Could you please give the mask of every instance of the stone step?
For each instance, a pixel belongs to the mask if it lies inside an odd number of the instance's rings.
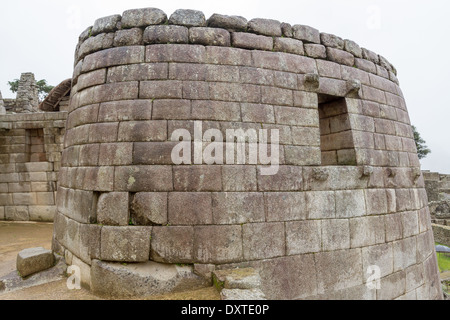
[[[261,279],[259,273],[255,269],[251,268],[239,268],[241,269],[218,270],[213,272],[213,281],[216,287],[220,290],[223,288],[226,289],[256,289],[260,288],[261,284]]]

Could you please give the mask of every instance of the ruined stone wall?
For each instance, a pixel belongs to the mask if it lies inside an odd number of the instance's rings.
[[[60,167],[62,146],[65,129],[65,119],[68,113],[31,113],[27,114],[9,114],[0,116],[0,220],[17,221],[53,221],[56,209],[56,196],[58,173]]]
[[[450,175],[427,171],[423,171],[423,174],[428,197],[429,201],[450,200]]]
[[[193,264],[195,269],[252,266],[262,274],[264,294],[270,299],[324,299],[434,299],[442,297],[425,189],[406,106],[393,67],[386,59],[347,40],[301,25],[291,26],[277,21],[215,15],[206,21],[202,12],[179,10],[168,19],[166,14],[156,9],[139,9],[100,19],[82,34],[75,55],[75,67],[58,194],[58,210],[55,221],[54,250],[82,268],[82,281],[97,292],[112,294],[136,294],[146,290],[144,271],[139,272],[140,286],[132,287],[125,281],[113,281],[125,276],[116,262],[144,263],[149,260],[170,264]],[[231,128],[280,129],[280,167],[277,175],[261,176],[261,165],[174,165],[171,159],[173,130],[184,128],[193,134],[194,120],[203,120],[203,129],[216,128],[222,131]],[[366,285],[367,267],[376,264],[381,268],[381,290],[369,290]]]
[[[429,201],[429,205],[432,223],[443,225],[450,225],[450,175],[442,174],[428,171],[424,171],[423,173],[425,184],[426,189]]]

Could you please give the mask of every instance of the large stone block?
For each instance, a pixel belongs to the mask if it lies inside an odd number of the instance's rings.
[[[310,254],[284,257],[251,262],[250,266],[256,269],[260,274],[262,281],[261,289],[266,295],[268,299],[279,299],[294,300],[309,297],[317,294],[317,286],[318,280],[314,255]],[[290,269],[290,273],[285,271]]]
[[[194,166],[174,167],[174,190],[177,191],[222,191],[221,166],[199,166]]]
[[[176,292],[180,292],[208,286],[207,282],[201,277],[194,274],[192,266],[182,266],[162,264],[151,262],[132,264],[126,266],[118,263],[109,263],[97,260],[93,260],[91,275],[92,287],[92,291],[96,294],[111,297],[132,298],[159,295]],[[155,285],[143,285],[142,283],[151,283]]]
[[[256,177],[257,171],[255,166],[241,165],[227,165],[222,167],[222,174],[223,190],[228,192],[251,191],[257,191],[257,179]]]
[[[290,38],[275,38],[274,41],[274,50],[277,51],[295,54],[302,55],[306,54],[305,53],[304,47],[302,41]]]
[[[346,190],[342,191],[336,191],[335,195],[336,199],[336,218],[347,218],[358,217],[366,215],[366,209],[364,191],[362,190]]]
[[[146,28],[144,33],[143,38],[145,44],[164,44],[168,43],[181,44],[185,44],[189,42],[189,33],[188,28],[183,26],[165,25],[159,25],[157,26],[150,26]]]
[[[308,26],[302,25],[295,25],[292,27],[293,33],[293,35],[295,39],[303,40],[304,41],[313,43],[320,44],[320,32],[316,29]]]
[[[127,46],[121,47],[113,48],[96,52],[88,56],[84,59],[82,67],[82,71],[85,72],[93,70],[112,66],[129,64],[140,63],[144,62],[145,50],[145,46]]]
[[[182,25],[182,26],[193,27],[202,27],[206,26],[206,20],[204,15],[203,12],[194,10],[186,9],[178,9],[170,16],[169,20],[169,24]]]
[[[164,192],[159,193],[157,192],[152,193],[144,192],[139,192],[134,195],[131,200],[130,207],[130,215],[132,223],[136,225],[163,225],[167,224],[168,220],[168,214],[167,201],[168,194]]]
[[[363,272],[368,276],[370,275],[367,273],[369,266],[379,266],[382,278],[393,273],[393,250],[392,243],[387,243],[378,245],[366,247],[362,249],[362,254]]]
[[[253,19],[248,22],[248,31],[251,32],[258,34],[269,36],[278,37],[282,37],[281,23],[278,21],[270,19],[262,19],[256,18],[258,19]]]
[[[253,223],[245,224],[242,229],[243,235],[243,253],[245,261],[266,259],[283,256],[285,255],[285,232],[284,223],[280,222],[281,223]]]
[[[307,218],[307,213],[306,196],[304,192],[268,192],[264,194],[265,199],[266,211],[267,211],[266,216],[267,221],[288,221],[303,220]]]
[[[306,195],[307,211],[309,219],[326,219],[335,218],[336,214],[336,210],[335,193],[332,191],[317,191],[315,192],[307,192]]]
[[[274,175],[261,175],[261,171],[262,167],[258,167],[258,172],[257,174],[259,191],[303,191],[303,182],[302,167],[294,166],[279,166],[278,174]]]
[[[404,271],[400,271],[395,273],[381,279],[380,286],[380,290],[377,290],[377,300],[392,300],[404,294],[406,290],[406,275]]]
[[[114,31],[117,29],[117,25],[121,20],[121,15],[112,15],[110,16],[101,18],[96,20],[93,27],[90,34],[94,36],[101,33],[105,33]]]
[[[224,225],[220,226],[198,226],[194,227],[194,253],[195,261],[202,263],[225,264],[223,263],[239,262],[243,259],[242,236],[242,229],[240,225],[229,226]]]
[[[317,270],[318,292],[321,294],[325,292],[341,290],[363,284],[362,263],[360,249],[353,249],[351,250],[344,250],[320,253],[315,254],[315,261]]]
[[[122,15],[122,21],[121,19],[122,28],[145,27],[151,25],[157,25],[165,23],[167,20],[167,16],[162,10],[154,8],[144,8],[142,9],[133,9],[125,11]]]
[[[322,247],[324,251],[348,249],[351,247],[350,236],[350,227],[348,219],[328,219],[326,220],[322,220],[321,224],[322,230]]]
[[[171,191],[173,190],[172,179],[172,168],[169,166],[131,166],[127,167],[116,167],[114,179],[115,185],[115,191],[144,192],[158,192]]]
[[[212,215],[212,200],[211,193],[197,192],[174,192],[169,194],[168,203],[168,221],[172,226],[189,225],[197,225],[212,224],[213,220]]]
[[[118,129],[118,136],[117,140],[121,142],[162,142],[167,140],[167,122],[159,120],[152,120],[150,121],[137,121],[121,122]]]
[[[393,242],[393,246],[394,268],[394,272],[397,271],[403,270],[412,265],[416,264],[417,260],[416,259],[416,250],[417,246],[416,243],[416,237],[411,237],[409,238]]]
[[[383,216],[376,216],[372,217],[362,217],[350,219],[350,235],[351,247],[353,248],[370,246],[371,245],[380,244],[385,242],[385,220]]]
[[[189,42],[196,44],[216,46],[223,46],[227,47],[231,46],[231,38],[230,34],[227,30],[215,28],[198,27],[194,27],[189,29]]]
[[[168,63],[147,63],[145,64],[136,64],[120,66],[109,68],[107,77],[107,81],[110,82],[137,81],[154,80],[163,80],[168,78]],[[137,105],[142,105],[146,102],[142,101],[136,101]]]
[[[138,28],[132,28],[134,29],[124,30],[120,30],[116,32],[114,40],[114,46],[118,47],[123,46],[129,46],[138,45],[142,44],[143,38],[143,33],[142,29]]]
[[[129,192],[113,192],[101,194],[98,200],[97,209],[97,219],[98,223],[105,225],[118,226],[128,226],[130,220],[129,207]]]
[[[318,219],[313,221],[302,221],[290,222],[286,223],[286,255],[292,255],[321,252],[321,223]]]
[[[248,20],[243,17],[237,16],[230,16],[218,14],[214,14],[208,19],[207,23],[209,27],[220,28],[226,29],[232,31],[245,31],[247,27],[247,21]]]
[[[239,224],[255,222],[262,222],[265,220],[264,207],[264,198],[262,193],[244,193],[238,192],[234,193],[230,192],[224,192],[222,193],[213,193],[212,198],[212,206],[213,220],[215,224]]]
[[[103,226],[101,233],[101,259],[105,261],[130,262],[144,262],[149,260],[150,250],[150,242],[152,227],[138,227],[134,226],[130,227],[113,227]]]
[[[52,267],[54,263],[54,257],[52,251],[40,247],[36,248],[27,249],[23,250],[18,254],[16,263],[17,269],[21,277],[26,277],[33,274],[38,272],[43,271]]]
[[[151,260],[164,263],[192,263],[194,256],[194,227],[164,226],[162,227],[153,227],[151,242]]]

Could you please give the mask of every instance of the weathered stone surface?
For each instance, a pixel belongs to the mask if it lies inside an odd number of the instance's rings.
[[[281,28],[283,36],[290,38],[294,37],[293,36],[293,30],[291,25],[287,23],[281,23]]]
[[[241,32],[235,32],[231,34],[232,38],[232,43],[234,47],[242,48],[247,49],[254,49],[271,51],[273,48],[273,39],[270,37]]]
[[[293,255],[311,253],[319,252],[321,249],[321,222],[317,220],[312,221],[299,221],[286,223],[286,255]]]
[[[275,38],[274,43],[274,50],[277,51],[295,54],[304,55],[305,53],[303,45],[303,42],[299,40],[288,38]]]
[[[308,26],[302,25],[295,25],[291,28],[293,29],[293,37],[296,39],[301,40],[307,42],[320,44],[320,32],[316,29]]]
[[[19,273],[21,277],[26,277],[33,274],[53,267],[54,263],[54,257],[52,251],[40,247],[38,248],[32,248],[23,250],[18,254],[17,259],[16,266]]]
[[[212,198],[212,205],[213,219],[215,224],[238,224],[254,222],[260,222],[264,221],[264,202],[262,193],[240,193],[238,192],[234,193],[228,192],[226,193],[213,193]]]
[[[281,23],[278,21],[270,19],[262,19],[256,18],[258,19],[253,19],[248,22],[248,31],[267,36],[281,37],[282,33],[281,27]]]
[[[106,25],[115,18],[103,19],[102,33],[92,36],[90,27],[83,35],[77,49],[75,77],[72,89],[63,155],[57,141],[46,126],[43,134],[31,137],[31,150],[46,156],[52,168],[16,164],[28,161],[22,151],[28,144],[28,122],[34,128],[51,117],[51,113],[20,117],[20,122],[1,122],[0,152],[0,216],[27,219],[38,210],[53,206],[57,170],[61,168],[55,226],[54,248],[82,266],[86,276],[93,259],[123,262],[143,262],[151,259],[165,263],[203,264],[196,274],[209,284],[214,268],[254,267],[261,275],[261,290],[271,299],[356,299],[436,297],[438,293],[432,235],[422,177],[415,167],[419,165],[405,102],[397,82],[395,69],[386,59],[351,42],[306,26],[283,24],[273,20],[255,19],[248,23],[244,18],[214,15],[206,24],[202,13],[182,9],[173,14],[169,23],[164,12],[148,8],[126,12],[120,23]],[[178,141],[169,141],[174,130],[182,128],[193,135],[196,120],[203,120],[203,130],[218,129],[224,134],[227,129],[279,129],[280,135],[279,158],[273,162],[277,174],[265,176],[267,166],[258,164],[205,165],[207,161],[195,161],[195,165],[172,165],[171,152]],[[368,290],[365,284],[367,266],[382,264],[382,276],[391,292]],[[100,287],[101,280],[86,277],[88,281]],[[58,131],[64,128],[64,117],[58,121]],[[201,149],[209,151],[207,135]],[[133,276],[138,281],[155,281],[149,278]],[[120,281],[110,287],[120,291]],[[394,271],[405,274],[391,279]],[[33,144],[42,136],[45,143]]]
[[[169,194],[168,205],[168,220],[171,225],[196,225],[211,224],[213,220],[212,215],[212,200],[211,193],[189,192],[174,192]]]
[[[363,58],[372,62],[376,64],[380,63],[379,62],[379,58],[377,54],[367,49],[363,48],[362,49],[362,54]]]
[[[105,33],[112,32],[117,30],[117,25],[121,20],[121,16],[119,15],[111,15],[113,16],[104,17],[96,20],[93,27],[91,31],[91,35],[93,36],[97,35],[101,33]]]
[[[143,262],[149,260],[150,250],[150,239],[152,227],[138,227],[134,226],[126,227],[111,227],[103,226],[101,233],[101,258],[106,261],[129,262]]]
[[[135,194],[131,201],[130,209],[131,221],[136,225],[163,225],[167,224],[168,219],[167,214],[168,211],[167,206],[167,193],[152,193],[140,192]]]
[[[129,193],[125,192],[113,192],[100,195],[97,206],[97,220],[100,224],[116,226],[126,226],[129,224],[130,218],[128,206],[129,206]]]
[[[246,31],[247,27],[247,19],[244,18],[240,16],[230,16],[218,14],[214,14],[208,19],[207,23],[209,27],[221,28],[226,29],[230,31]]]
[[[203,12],[194,10],[184,9],[180,9],[176,11],[170,16],[169,20],[169,24],[180,25],[190,27],[202,27],[206,26],[206,20],[204,15]]]
[[[66,279],[66,273],[67,265],[65,264],[63,259],[56,255],[55,258],[55,266],[48,269],[35,274],[29,276],[24,279],[19,275],[17,271],[14,271],[0,278],[0,293],[5,293],[12,292],[45,284],[51,282],[58,281]]]
[[[228,47],[231,46],[231,39],[230,34],[227,30],[215,28],[199,27],[194,27],[189,29],[189,41],[190,43],[206,45],[217,46],[224,46]]]
[[[353,66],[354,64],[354,57],[351,53],[341,50],[329,47],[327,47],[327,57],[331,60],[344,65]]]
[[[162,10],[154,8],[144,8],[142,9],[134,9],[125,11],[122,15],[122,21],[121,19],[122,28],[145,27],[151,25],[155,25],[164,24],[167,20],[167,16]]]
[[[345,42],[344,49],[348,52],[354,55],[355,57],[362,58],[362,50],[360,46],[358,44],[353,41],[349,40],[345,40]]]
[[[325,59],[327,56],[326,47],[322,45],[318,44],[314,44],[306,43],[305,42],[304,47],[306,55],[312,58],[318,58]]]
[[[151,260],[164,263],[190,263],[194,257],[194,231],[193,227],[169,226],[165,226],[161,227],[153,227],[151,243]],[[181,247],[180,244],[184,244]]]
[[[322,33],[320,34],[321,42],[324,46],[329,47],[340,49],[344,49],[344,40],[341,38],[332,34],[324,33]]]
[[[114,40],[114,46],[128,46],[139,45],[142,43],[143,37],[143,33],[142,29],[138,28],[131,28],[133,29],[125,30],[120,30],[116,32]]]
[[[161,44],[170,43],[181,44],[189,42],[189,32],[187,27],[175,25],[159,25],[157,26],[150,26],[145,29],[143,37],[144,43],[149,44]]]
[[[242,233],[241,226],[237,225],[229,226],[223,225],[221,226],[200,226],[194,227],[194,253],[195,261],[202,263],[222,264],[234,262],[242,260],[243,255],[242,242]]]
[[[359,285],[363,283],[362,275],[361,254],[359,249],[355,249],[351,250],[345,250],[319,253],[315,255],[315,260],[317,265],[318,285],[318,293],[323,293],[330,290],[335,291]]]
[[[249,260],[266,259],[283,256],[285,255],[285,238],[284,223],[254,223],[252,224],[246,224],[242,227],[243,233],[243,249],[244,259]]]
[[[141,297],[164,294],[174,292],[180,292],[208,286],[207,282],[202,278],[194,274],[191,266],[181,266],[162,264],[153,262],[125,265],[117,263],[110,263],[94,260],[92,266],[91,277],[93,293],[104,296],[124,298]],[[142,283],[151,283],[152,285],[143,286]]]
[[[250,300],[266,300],[265,295],[260,289],[223,289],[221,292],[221,299],[224,300],[232,300],[236,301],[243,300],[241,301]]]
[[[212,272],[213,277],[213,281],[215,285],[218,289],[256,289],[260,288],[261,284],[261,278],[259,274],[255,269],[251,268],[236,268],[238,269],[221,270],[217,270]]]

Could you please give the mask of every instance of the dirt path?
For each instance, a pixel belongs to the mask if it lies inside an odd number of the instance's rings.
[[[32,223],[0,222],[0,277],[8,274],[16,270],[16,258],[18,253],[23,249],[35,247],[43,247],[50,250],[53,231],[53,224],[45,223]],[[83,289],[79,290],[68,290],[66,284],[66,280],[63,280],[34,287],[0,295],[0,300],[101,300],[101,298],[92,294],[87,290]],[[181,293],[141,298],[147,300],[220,300],[220,296],[216,289],[211,287],[203,289]]]
[[[7,222],[0,222],[0,277],[8,274],[16,269],[16,259],[17,255],[21,250],[33,247],[43,247],[47,249],[51,249],[51,244],[53,229],[53,224],[49,223],[29,223]]]

